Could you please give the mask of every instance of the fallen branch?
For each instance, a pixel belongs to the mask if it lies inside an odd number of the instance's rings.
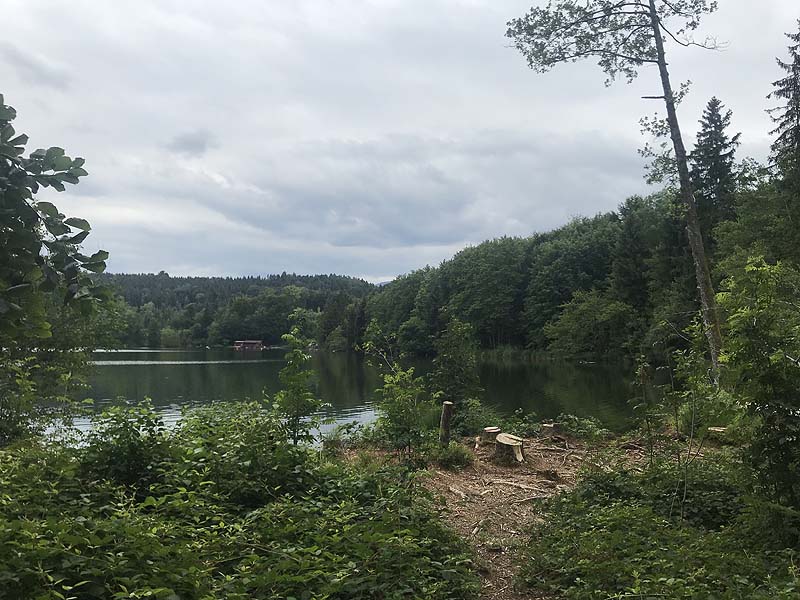
[[[492,480],[488,483],[493,484],[507,485],[521,489],[536,491],[540,491],[540,488],[528,485],[505,480]]]

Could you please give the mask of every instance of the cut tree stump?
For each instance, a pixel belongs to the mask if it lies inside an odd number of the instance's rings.
[[[486,444],[495,442],[497,437],[501,432],[501,428],[494,426],[484,428],[481,434],[481,443]]]
[[[523,439],[517,436],[505,433],[501,433],[497,435],[495,442],[495,451],[494,458],[497,462],[501,462],[507,464],[524,463],[523,446]]]
[[[541,423],[540,428],[540,436],[545,437],[552,436],[563,432],[563,426],[559,423]]]
[[[454,403],[446,400],[442,405],[442,410],[440,422],[440,433],[439,440],[441,448],[445,448],[449,445],[451,433],[451,424],[454,408]]]

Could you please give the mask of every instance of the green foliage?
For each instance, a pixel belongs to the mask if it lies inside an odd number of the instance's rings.
[[[583,479],[576,490],[552,501],[542,525],[535,532],[524,563],[522,577],[527,584],[553,591],[571,599],[680,597],[693,599],[788,598],[796,597],[800,584],[793,551],[777,543],[782,532],[762,529],[759,541],[752,536],[754,529],[765,523],[761,509],[747,503],[748,485],[734,465],[714,457],[698,463],[695,475],[689,483],[680,479],[682,470],[670,465],[659,465],[639,475],[626,471],[596,472]],[[685,492],[690,510],[682,522],[677,517],[675,497]]]
[[[783,101],[784,105],[773,108],[768,111],[777,127],[769,133],[776,136],[772,146],[773,158],[785,174],[790,188],[796,193],[800,188],[800,30],[796,33],[786,34],[792,43],[789,47],[790,58],[788,62],[777,58],[778,65],[787,75],[773,83],[773,91],[769,97]],[[800,27],[800,19],[797,26]]]
[[[24,157],[28,136],[16,132],[12,124],[18,113],[5,103],[0,94],[0,209],[0,315],[0,347],[7,347],[11,340],[47,338],[50,333],[44,310],[44,293],[56,292],[65,302],[77,302],[85,312],[91,311],[93,303],[103,297],[101,290],[95,286],[88,273],[103,272],[108,252],[99,251],[90,257],[82,254],[77,250],[92,228],[84,219],[66,217],[51,203],[34,199],[40,188],[52,188],[57,191],[65,191],[64,183],[77,184],[80,177],[87,176],[82,158],[69,158],[61,148],[38,149]]]
[[[720,222],[735,219],[735,201],[734,196],[737,185],[735,169],[735,154],[741,134],[737,133],[729,137],[726,131],[730,125],[732,111],[723,112],[724,106],[718,98],[712,97],[705,109],[700,124],[696,145],[690,156],[692,183],[695,195],[702,234],[706,240],[711,239],[713,230]]]
[[[162,420],[157,415],[148,401],[137,406],[121,406],[111,407],[92,420],[92,428],[87,437],[85,446],[81,450],[80,460],[83,473],[87,478],[106,480],[123,486],[146,490],[157,479],[160,465],[167,457],[167,434]]]
[[[467,403],[471,400],[478,401],[483,394],[478,373],[478,347],[473,326],[453,317],[436,343],[436,356],[433,361],[433,370],[429,377],[430,387],[439,402],[449,401],[454,403],[453,429],[465,435],[475,431],[465,426],[469,411],[474,408],[475,402]]]
[[[655,62],[656,54],[655,33],[651,23],[650,6],[646,3],[622,3],[609,0],[593,0],[586,2],[575,0],[557,0],[542,7],[534,7],[525,16],[509,21],[507,35],[526,59],[530,67],[539,72],[546,72],[559,63],[574,62],[588,57],[597,58],[598,64],[609,78],[607,84],[621,74],[630,82],[637,76],[638,69],[645,64]],[[673,36],[697,29],[702,14],[713,12],[718,4],[713,0],[659,0],[654,3],[657,16],[662,22],[677,21],[675,25],[669,24]]]
[[[531,256],[530,275],[525,298],[525,316],[529,333],[529,345],[541,348],[545,346],[544,326],[558,315],[562,307],[579,291],[588,291],[608,278],[612,268],[612,256],[620,226],[617,214],[610,213],[592,218],[576,219],[556,232],[543,235],[535,246]]]
[[[314,373],[309,367],[310,355],[306,352],[310,341],[301,337],[299,329],[295,326],[291,332],[282,336],[283,341],[289,346],[289,351],[284,355],[287,365],[280,371],[279,378],[284,388],[276,394],[274,399],[276,411],[286,420],[289,437],[293,444],[313,441],[313,430],[319,425],[319,419],[315,417],[324,406],[322,400],[316,397],[311,389],[311,384]]]
[[[769,264],[759,257],[749,262],[742,275],[728,279],[720,296],[720,306],[727,310],[729,328],[724,359],[738,397],[757,419],[759,423],[750,447],[750,457],[768,494],[778,501],[798,507],[800,503],[800,482],[796,476],[800,463],[800,333],[800,270],[788,264]]]
[[[457,470],[471,465],[474,460],[474,455],[467,447],[457,442],[452,442],[444,448],[438,447],[430,453],[430,459],[442,468],[449,470]]]
[[[541,422],[535,413],[530,412],[526,412],[522,409],[516,409],[512,416],[501,420],[502,425],[501,428],[505,432],[522,437],[532,437],[538,434],[541,429]],[[488,424],[496,421],[483,421],[489,426]]]
[[[307,449],[289,444],[280,423],[259,405],[216,405],[191,414],[164,441],[167,459],[160,461],[159,479],[144,491],[84,474],[89,454],[56,444],[17,446],[0,452],[0,598],[181,598],[189,600],[265,598],[396,599],[458,600],[477,597],[478,583],[463,543],[441,525],[425,492],[403,470],[367,468],[357,470],[343,464],[322,462]]]
[[[419,452],[430,436],[438,409],[427,390],[423,379],[414,375],[414,368],[402,369],[399,365],[395,365],[392,371],[383,375],[384,386],[377,390],[379,397],[378,408],[380,412],[379,427],[387,442],[392,448],[403,453],[407,460],[414,460],[415,451]]]
[[[165,483],[176,490],[190,482],[195,486],[209,485],[216,495],[237,506],[256,507],[289,493],[293,494],[309,488],[318,478],[313,455],[306,446],[290,443],[291,431],[280,415],[261,403],[220,404],[193,410],[186,415],[175,437],[181,452]]]
[[[578,291],[564,307],[560,315],[544,326],[544,333],[550,339],[549,350],[558,355],[576,357],[607,357],[628,349],[635,344],[634,334],[637,330],[637,315],[633,308],[619,301],[611,299],[597,290],[586,292]]]
[[[266,277],[174,277],[164,272],[156,274],[102,274],[100,280],[117,290],[127,306],[123,320],[125,327],[118,339],[125,347],[161,346],[160,332],[167,328],[174,330],[182,347],[228,344],[240,339],[259,339],[269,344],[279,344],[281,335],[293,324],[299,326],[304,337],[318,341],[322,311],[332,297],[345,297],[348,303],[342,315],[342,330],[346,338],[363,330],[364,325],[357,320],[363,313],[363,298],[374,287],[367,282],[350,277],[330,275],[304,276],[283,273]]]
[[[599,420],[594,417],[579,417],[575,415],[566,414],[562,414],[555,420],[561,425],[565,432],[575,437],[590,440],[596,440],[610,436],[610,432],[602,426]]]
[[[84,219],[64,216],[51,202],[36,199],[42,187],[64,192],[66,183],[77,184],[86,174],[83,158],[69,158],[61,148],[38,149],[25,157],[26,135],[17,133],[12,124],[17,114],[0,96],[0,446],[43,426],[35,422],[44,412],[36,400],[58,403],[69,399],[85,375],[88,352],[105,338],[97,334],[103,329],[90,327],[98,321],[96,308],[105,306],[109,299],[108,291],[95,283],[90,275],[104,271],[109,253],[101,250],[88,257],[80,252],[80,246],[89,234],[91,227]]]

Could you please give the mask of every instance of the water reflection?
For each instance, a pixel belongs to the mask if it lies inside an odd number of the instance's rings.
[[[283,349],[252,352],[213,349],[192,351],[122,351],[97,353],[88,397],[94,398],[98,407],[121,398],[138,400],[148,397],[168,421],[176,421],[183,407],[209,403],[214,401],[255,399],[276,393],[280,386],[278,374],[283,365]],[[480,373],[487,400],[509,413],[518,408],[534,412],[544,418],[554,417],[563,412],[597,417],[611,429],[621,429],[626,425],[630,412],[627,401],[631,394],[627,371],[624,366],[586,365],[542,361],[524,362],[510,360],[482,363]],[[325,413],[338,421],[369,421],[374,419],[374,390],[381,384],[378,372],[358,355],[347,353],[317,353],[313,358],[317,391],[320,397],[332,406]],[[417,361],[417,372],[423,374],[431,367],[429,362]]]

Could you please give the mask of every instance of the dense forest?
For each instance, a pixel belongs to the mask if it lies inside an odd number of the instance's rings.
[[[268,344],[279,344],[281,335],[290,329],[289,315],[299,309],[295,316],[306,313],[315,326],[319,326],[332,345],[331,333],[345,322],[344,310],[362,301],[374,286],[362,280],[338,275],[318,275],[314,276],[286,274],[263,277],[172,277],[162,272],[157,274],[103,274],[98,278],[101,283],[117,292],[122,300],[116,306],[122,326],[117,335],[117,342],[126,347],[185,347],[215,345],[229,345],[236,339],[256,339]]]

